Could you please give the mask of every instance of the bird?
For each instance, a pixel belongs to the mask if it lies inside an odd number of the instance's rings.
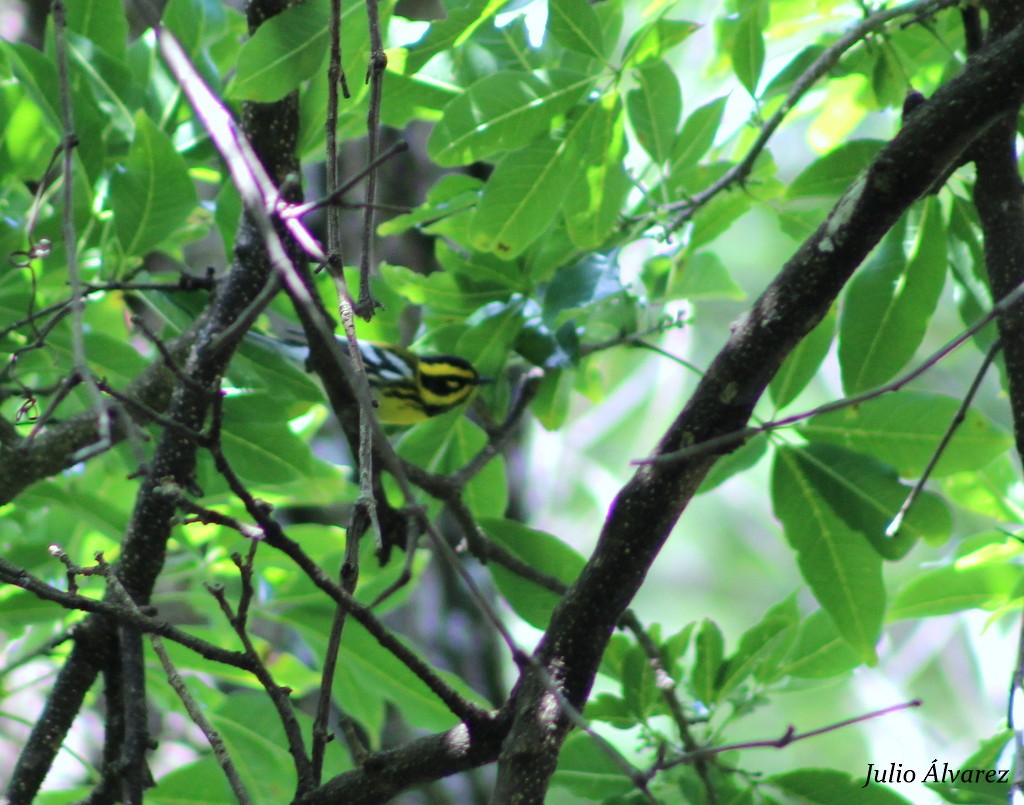
[[[418,354],[408,349],[389,344],[360,340],[358,346],[372,394],[377,403],[376,412],[381,424],[399,426],[413,425],[452,410],[467,401],[477,387],[491,383],[493,379],[482,376],[469,361],[459,356],[447,354]],[[304,366],[308,356],[308,346],[303,331],[289,327],[281,336],[274,338],[250,331],[249,337]],[[349,353],[348,339],[336,334],[336,339],[345,355]]]

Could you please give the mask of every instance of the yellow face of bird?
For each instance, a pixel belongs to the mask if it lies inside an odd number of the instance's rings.
[[[418,357],[406,351],[361,341],[360,347],[374,396],[378,403],[377,414],[381,424],[396,425],[412,425],[451,410],[466,401],[477,386],[486,382],[469,362],[456,356],[443,355]]]

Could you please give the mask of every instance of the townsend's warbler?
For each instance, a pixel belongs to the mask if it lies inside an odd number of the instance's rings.
[[[411,425],[454,409],[469,398],[477,386],[493,382],[488,378],[481,377],[471,363],[461,357],[449,355],[418,355],[404,348],[367,341],[359,341],[359,348],[369,384],[378,406],[376,410],[379,421],[387,425]],[[308,347],[301,331],[290,328],[280,340],[250,333],[250,337],[303,364],[308,356]],[[342,336],[335,336],[343,351],[348,355],[348,341]]]

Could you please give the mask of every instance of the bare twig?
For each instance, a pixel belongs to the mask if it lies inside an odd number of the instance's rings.
[[[151,644],[164,669],[168,682],[177,694],[192,721],[202,731],[210,745],[217,761],[224,773],[239,805],[250,805],[252,801],[223,741],[219,733],[205,716],[201,707],[190,694],[184,681],[173,664],[159,636],[150,635]]]
[[[621,624],[630,630],[648,658],[652,671],[656,678],[656,685],[675,724],[685,751],[691,753],[699,751],[699,747],[690,730],[690,724],[675,693],[676,682],[665,667],[658,647],[636,615],[632,610],[627,610],[622,619]],[[706,758],[697,758],[694,762],[694,768],[704,788],[705,797],[709,805],[715,805],[717,801],[717,794],[710,776],[710,767]]]
[[[88,366],[84,338],[84,305],[83,288],[77,257],[77,238],[74,220],[74,148],[79,144],[75,131],[68,70],[65,34],[66,24],[64,4],[62,0],[55,0],[53,4],[54,32],[63,131],[63,161],[62,236],[65,248],[65,258],[72,289],[72,347],[75,372],[85,384],[97,421],[98,439],[95,444],[80,449],[74,456],[74,461],[81,461],[107,450],[111,445],[111,414]]]
[[[296,796],[298,797],[315,787],[309,758],[306,753],[301,731],[289,698],[290,689],[278,685],[257,652],[245,627],[244,616],[232,609],[221,586],[206,584],[207,588],[218,604],[242,644],[244,652],[252,664],[252,671],[261,684],[273,703],[284,730],[298,778]]]
[[[963,423],[984,377],[1001,347],[1001,341],[997,339],[988,350],[969,388],[942,438],[936,447],[921,475],[885,531],[886,537],[895,538],[898,534],[909,511],[922,492],[933,471],[956,431]]]
[[[684,764],[694,762],[699,758],[706,758],[729,752],[757,748],[783,748],[795,742],[830,732],[907,709],[921,706],[922,702],[916,699],[911,701],[884,708],[799,734],[794,726],[789,726],[780,738],[745,742],[701,749],[695,752],[683,754],[663,764],[660,769],[667,769]]]
[[[724,190],[736,184],[742,184],[751,172],[757,159],[788,114],[817,81],[828,73],[848,50],[895,18],[911,15],[925,15],[959,4],[959,0],[916,0],[901,5],[879,11],[869,16],[845,33],[823,52],[793,85],[782,104],[762,126],[759,134],[743,159],[704,190],[683,201],[662,208],[667,211],[677,211],[676,215],[667,230],[674,231],[692,218],[697,211]]]
[[[408,144],[403,140],[392,145],[383,153],[378,155],[364,168],[354,176],[349,178],[326,196],[320,199],[293,206],[281,212],[281,218],[300,217],[314,210],[326,207],[336,207],[340,205],[343,195],[350,190],[364,178],[370,176],[382,165],[395,156],[408,150]],[[409,208],[392,208],[387,206],[365,201],[359,204],[350,206],[362,208],[370,205],[375,209],[397,209],[407,213]]]
[[[985,315],[907,373],[880,387],[849,397],[834,401],[801,413],[723,434],[677,450],[650,458],[633,460],[633,465],[672,464],[711,454],[727,452],[739,446],[755,435],[780,429],[816,416],[855,406],[899,390],[933,367],[995,319],[1002,315],[1024,298],[1024,283],[1022,283],[993,305]]]
[[[377,161],[380,139],[380,122],[383,81],[387,60],[381,37],[378,7],[378,0],[366,0],[366,5],[369,25],[370,55],[366,79],[370,85],[367,119],[367,162],[371,166]],[[370,289],[370,271],[373,264],[373,246],[377,176],[377,168],[371,167],[368,174],[364,198],[365,204],[362,237],[362,250],[360,264],[360,284],[359,297],[355,309],[356,313],[368,321],[379,304],[374,298]]]

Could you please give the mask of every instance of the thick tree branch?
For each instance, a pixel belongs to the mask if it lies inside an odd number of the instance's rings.
[[[365,760],[360,769],[336,777],[299,801],[296,805],[328,805],[343,802],[347,805],[376,805],[389,801],[403,790],[434,781],[493,761],[499,750],[502,738],[508,728],[508,721],[500,719],[483,729],[481,724],[472,729],[461,723],[444,733],[424,737],[393,750],[374,753]]]
[[[769,381],[787,355],[821,319],[855,269],[902,213],[1002,115],[1017,108],[1024,93],[1024,24],[971,59],[961,75],[939,90],[912,118],[840,200],[826,220],[786,264],[721,350],[690,400],[656,448],[655,454],[667,453],[744,427]],[[555,612],[536,655],[575,707],[584,703],[611,631],[637,590],[675,524],[715,459],[704,456],[669,466],[642,465],[613,502],[596,550],[575,584]],[[542,802],[569,723],[564,715],[552,711],[551,698],[540,676],[527,670],[518,689],[514,727],[502,750],[495,802]]]
[[[984,236],[986,268],[993,298],[1002,299],[1024,280],[1024,186],[1020,177],[1015,145],[1018,105],[1001,118],[971,149],[977,176],[974,191],[974,198]],[[1017,306],[999,319],[999,328],[1009,387],[1009,397],[1019,455],[1024,456],[1024,309]],[[999,36],[1024,14],[1021,2],[1002,2],[993,5],[991,37]]]
[[[0,504],[8,503],[33,483],[61,472],[75,463],[75,452],[95,442],[99,436],[96,413],[90,409],[72,417],[62,423],[49,425],[30,439],[17,440],[0,448]],[[166,410],[174,385],[174,372],[160,360],[151,365],[122,393],[149,409],[160,411]],[[194,326],[168,346],[169,353],[180,361],[187,355],[198,329]],[[111,405],[111,443],[116,444],[125,438],[130,426]],[[145,418],[140,416],[136,421],[145,423]]]

